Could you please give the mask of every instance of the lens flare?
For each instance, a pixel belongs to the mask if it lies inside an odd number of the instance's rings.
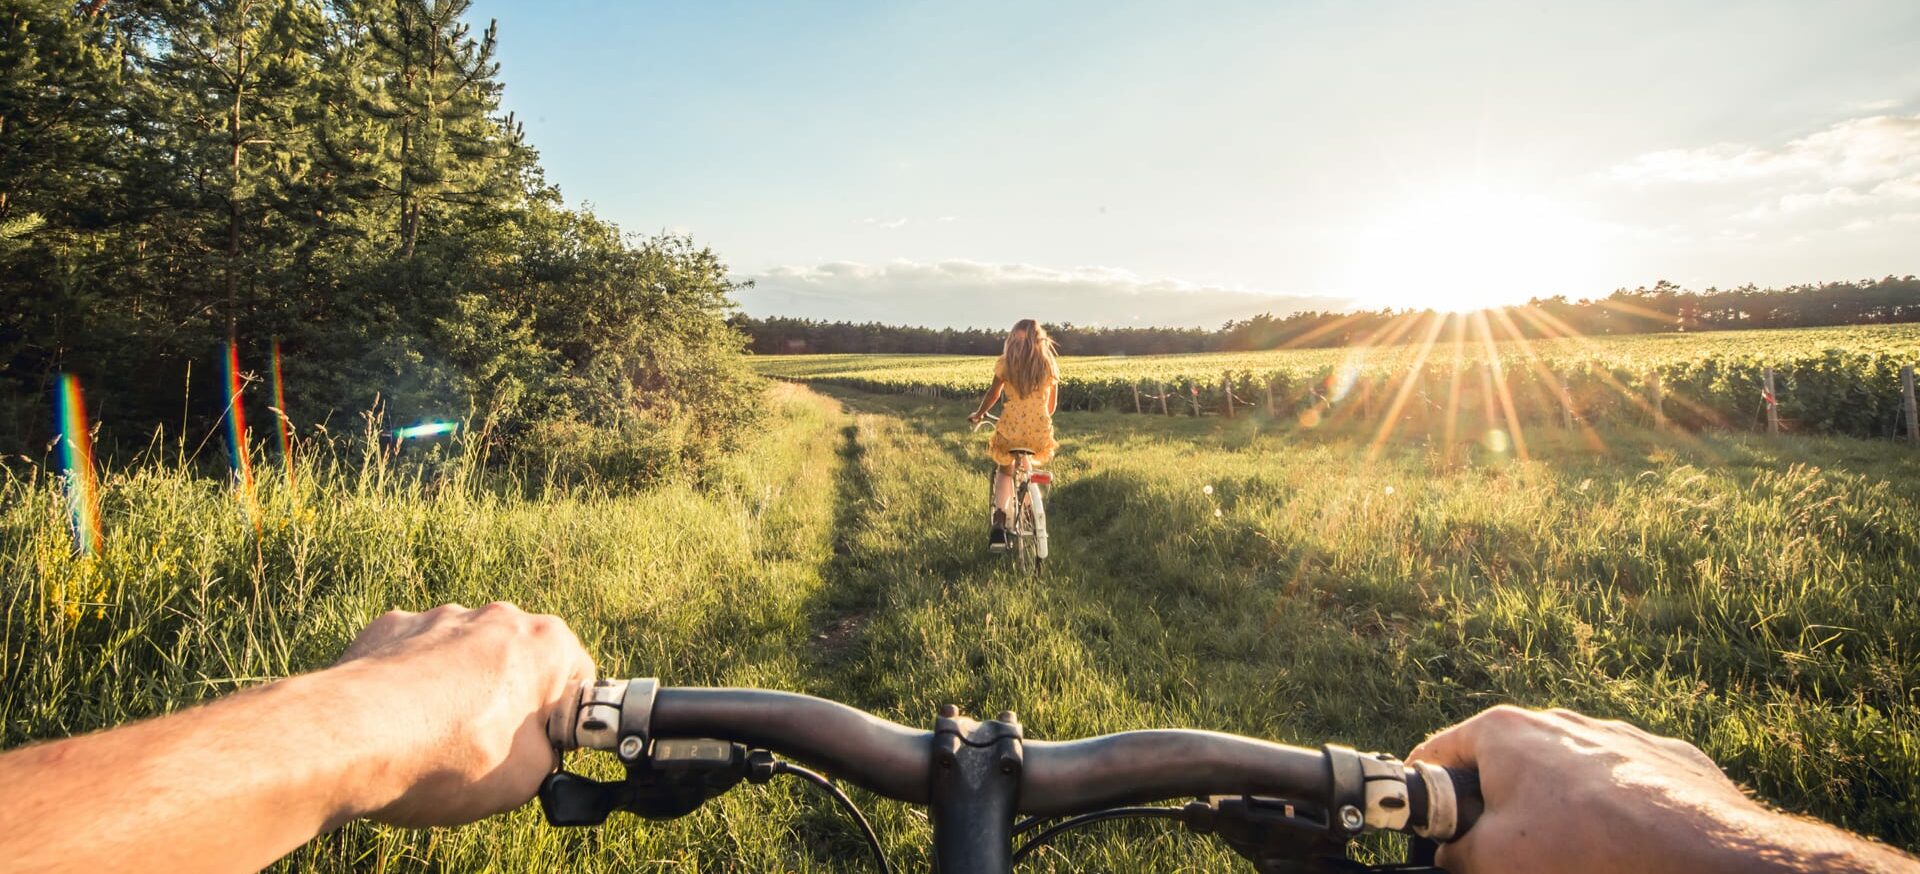
[[[279,434],[288,491],[293,490],[295,474],[292,441],[292,424],[286,412],[287,408],[284,396],[284,382],[282,372],[282,357],[279,339],[274,339],[272,346],[271,372],[274,407],[279,427]]]
[[[1335,403],[1345,400],[1352,391],[1361,376],[1367,361],[1369,350],[1367,346],[1361,345],[1350,348],[1337,368],[1329,374],[1327,385],[1327,394],[1330,401]]]
[[[395,439],[400,441],[438,435],[452,432],[458,428],[458,423],[452,422],[430,422],[398,429],[393,432]]]
[[[244,387],[243,377],[239,367],[237,342],[230,340],[226,360],[226,378],[230,463],[241,491],[249,519],[258,527],[259,523],[258,504],[253,475],[248,441],[249,435],[245,420],[243,391]]]
[[[83,395],[77,376],[61,374],[58,407],[61,436],[61,460],[73,536],[77,553],[89,556],[97,554],[102,542],[103,529],[99,505],[98,483]]]

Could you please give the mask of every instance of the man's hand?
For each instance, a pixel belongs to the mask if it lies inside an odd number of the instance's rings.
[[[1920,871],[1914,859],[1827,826],[1769,811],[1749,799],[1703,752],[1685,741],[1657,736],[1623,722],[1597,720],[1565,709],[1543,712],[1498,706],[1427,739],[1408,758],[1478,771],[1486,809],[1467,836],[1442,848],[1436,862],[1454,874],[1506,871],[1593,872]]]
[[[555,754],[546,733],[546,718],[581,681],[594,678],[594,664],[570,629],[558,617],[528,614],[509,604],[495,603],[475,610],[449,604],[421,613],[394,611],[381,616],[360,633],[331,672],[382,691],[394,713],[393,730],[409,734],[414,753],[395,763],[382,797],[376,796],[357,814],[399,825],[446,825],[464,823],[517,807],[532,797],[541,779],[555,767]]]
[[[452,604],[419,614],[392,612],[369,624],[332,668],[259,686],[164,717],[0,754],[0,808],[0,870],[91,871],[116,865],[158,870],[235,871],[258,869],[327,830],[364,815],[403,826],[468,822],[524,804],[556,761],[545,730],[547,715],[577,682],[594,676],[594,666],[567,625],[555,617],[529,615],[506,603],[472,610]]]

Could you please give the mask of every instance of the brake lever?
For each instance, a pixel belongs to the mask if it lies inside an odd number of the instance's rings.
[[[547,822],[555,827],[585,827],[602,825],[611,812],[621,806],[621,782],[601,782],[562,770],[557,770],[547,775],[540,784],[537,795]]]
[[[616,781],[599,781],[559,769],[542,780],[537,795],[548,822],[555,827],[600,826],[614,810],[623,810],[653,821],[673,819],[693,812],[708,800],[725,793],[748,776],[748,759],[744,745],[709,739],[662,739],[653,741],[643,754],[626,763],[626,778]]]
[[[1427,864],[1432,860],[1412,857],[1404,864],[1370,865],[1350,859],[1346,852],[1351,839],[1336,836],[1329,828],[1324,811],[1283,799],[1252,796],[1215,796],[1191,802],[1183,808],[1185,826],[1196,834],[1212,834],[1252,864],[1257,874],[1360,874],[1364,872],[1391,872],[1395,874],[1447,874],[1446,870]]]

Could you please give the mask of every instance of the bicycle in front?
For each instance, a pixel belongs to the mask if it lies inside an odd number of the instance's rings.
[[[1016,447],[1010,450],[1013,460],[1013,505],[1005,520],[1005,541],[992,543],[992,550],[1008,555],[1018,573],[1037,575],[1044,569],[1049,555],[1048,531],[1046,525],[1045,490],[1052,482],[1051,472],[1034,467],[1034,450]],[[989,477],[989,505],[997,512],[1000,508],[994,505],[994,489],[999,472],[997,464]],[[998,423],[998,417],[988,413],[973,425],[976,433],[983,426],[990,427]]]

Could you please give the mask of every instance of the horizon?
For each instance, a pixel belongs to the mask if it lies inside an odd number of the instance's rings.
[[[1090,326],[1212,327],[1263,312],[1431,307],[1453,311],[1561,295],[1580,300],[1665,279],[1687,288],[1792,285],[1914,273],[1910,241],[1920,230],[1920,45],[1920,5],[1864,0],[1810,10],[1793,3],[1536,7],[1485,0],[1441,9],[1411,3],[1248,5],[1203,19],[1154,2],[1056,8],[855,6],[832,13],[718,3],[685,10],[482,0],[471,14],[499,19],[505,96],[564,195],[635,233],[683,233],[714,249],[750,287],[735,297],[746,314],[945,327],[994,327],[1024,316]]]

